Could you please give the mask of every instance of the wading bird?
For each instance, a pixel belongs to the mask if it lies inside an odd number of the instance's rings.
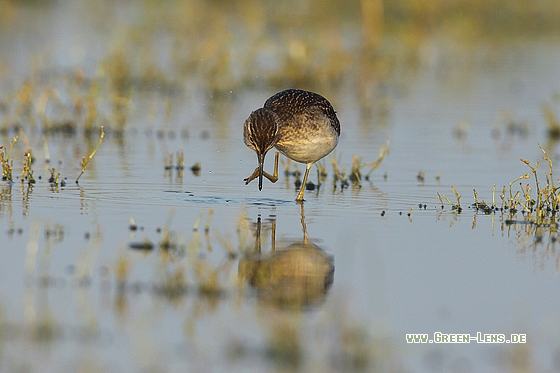
[[[303,90],[289,89],[280,92],[267,99],[263,107],[252,112],[244,124],[244,143],[256,152],[258,161],[258,166],[250,176],[243,180],[247,184],[258,177],[259,190],[262,190],[262,182],[263,176],[275,183],[278,179],[278,160],[279,152],[294,161],[306,164],[306,169],[301,188],[295,201],[303,201],[304,193],[310,168],[313,164],[327,155],[336,147],[340,133],[340,123],[332,106],[328,100],[319,94]],[[265,155],[272,147],[276,148],[273,176],[263,170]]]

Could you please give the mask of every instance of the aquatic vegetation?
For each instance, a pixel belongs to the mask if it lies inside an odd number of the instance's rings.
[[[474,208],[479,211],[481,211],[487,214],[491,213],[493,210],[497,209],[497,207],[495,203],[495,191],[496,185],[494,185],[492,196],[492,204],[488,205],[484,200],[480,201],[478,199],[478,195],[477,191],[473,187],[474,203]]]
[[[552,257],[555,262],[556,270],[560,269],[560,258],[557,247],[560,237],[557,232],[560,224],[560,179],[555,179],[553,161],[546,150],[538,144],[543,155],[541,159],[548,163],[548,170],[544,174],[539,174],[540,159],[532,163],[528,160],[520,158],[521,162],[529,168],[530,172],[520,176],[503,187],[499,195],[499,200],[496,196],[496,184],[492,190],[492,199],[490,203],[480,198],[477,190],[473,189],[474,202],[469,208],[486,215],[492,215],[492,225],[494,225],[494,216],[496,215],[500,217],[502,231],[508,228],[518,231],[517,238],[521,246],[520,253],[532,251],[538,264],[542,266]],[[461,197],[453,186],[451,186],[457,202],[452,202],[443,194],[437,193],[443,211],[445,207],[444,199],[451,206],[451,210],[458,214],[463,211],[459,201]],[[545,246],[544,252],[536,249],[541,245]],[[476,227],[476,214],[473,218],[473,228]],[[548,236],[548,242],[544,238]]]
[[[334,153],[331,159],[331,164],[333,168],[333,172],[334,176],[333,181],[333,190],[336,190],[337,184],[339,182],[340,182],[340,186],[341,192],[345,188],[349,186],[349,183],[346,176],[346,171],[342,170],[341,169],[340,162],[341,160],[339,155],[338,159]]]
[[[129,261],[124,255],[120,255],[117,259],[114,268],[114,273],[117,280],[119,284],[122,284],[126,282],[131,270]]]
[[[76,115],[81,117],[85,110],[85,118],[83,119],[83,123],[84,133],[88,135],[93,133],[98,121],[100,117],[98,97],[99,92],[99,88],[98,84],[94,82],[88,92],[85,93],[85,97],[79,96],[75,97],[74,107]],[[83,108],[85,106],[87,110]]]
[[[177,162],[177,166],[176,164],[175,168],[178,172],[184,170],[184,153],[182,149],[178,151],[177,150],[176,156]]]
[[[389,155],[389,144],[391,143],[391,139],[389,137],[386,142],[379,149],[379,155],[376,161],[367,163],[362,163],[362,157],[352,156],[352,171],[349,178],[351,182],[357,184],[361,187],[362,174],[360,170],[365,167],[370,167],[370,170],[365,174],[365,179],[368,180],[371,173],[376,169],[377,169],[385,157],[385,156]]]
[[[552,0],[540,0],[538,7],[526,0],[503,4],[496,0],[471,4],[465,0],[457,1],[450,5],[443,1],[432,2],[403,0],[387,3],[379,1],[357,1],[343,6],[337,2],[312,0],[306,7],[272,7],[268,4],[215,3],[181,2],[160,8],[151,2],[138,4],[136,11],[144,17],[123,26],[119,36],[112,40],[90,69],[80,66],[72,67],[68,74],[42,70],[41,65],[5,99],[5,111],[0,129],[5,132],[39,125],[44,134],[74,136],[82,130],[87,135],[95,133],[101,125],[116,136],[120,137],[137,109],[138,92],[155,92],[160,100],[154,107],[163,106],[163,123],[172,123],[172,113],[177,110],[172,98],[189,90],[184,87],[196,85],[196,90],[208,92],[207,98],[213,103],[231,100],[236,91],[256,87],[297,86],[326,92],[336,101],[341,81],[349,77],[356,81],[360,91],[359,98],[365,118],[371,110],[381,117],[387,113],[388,97],[383,88],[398,64],[417,65],[421,59],[423,40],[439,32],[459,41],[478,39],[514,37],[528,33],[554,34],[557,30],[558,9]],[[92,9],[91,18],[104,18],[104,7]],[[276,29],[274,41],[260,37],[271,29]],[[543,107],[550,124],[555,123],[546,103]],[[229,24],[243,20],[233,34]],[[354,172],[347,172],[355,182],[360,180]],[[159,34],[164,36],[168,43],[158,43]],[[389,37],[396,48],[386,48]],[[293,33],[293,23],[298,23],[298,34]],[[527,20],[520,27],[519,19]]]
[[[345,371],[355,371],[353,372],[367,371],[374,362],[373,357],[379,347],[374,346],[371,340],[371,336],[358,324],[351,325],[347,320],[345,325],[339,326],[339,334],[340,352],[333,355],[333,362]]]
[[[483,200],[479,201],[477,189],[473,189],[474,199],[473,209],[487,213],[498,212],[509,213],[510,218],[509,221],[514,222],[514,218],[519,211],[523,214],[523,220],[525,224],[545,225],[558,224],[556,215],[560,207],[560,188],[555,184],[553,172],[553,162],[546,151],[539,143],[538,145],[543,154],[542,159],[548,163],[548,171],[545,175],[545,184],[539,181],[538,167],[540,162],[537,160],[534,166],[526,159],[520,158],[521,162],[528,166],[531,172],[520,176],[511,182],[506,186],[504,185],[500,194],[501,206],[497,206],[495,197],[496,189],[496,185],[494,185],[492,195],[492,203],[488,204]],[[457,199],[457,204],[452,203],[445,195],[442,195],[452,207],[460,212],[460,197],[455,189],[452,185],[452,189]],[[534,184],[524,184],[522,180],[531,179],[531,173],[534,180]],[[439,193],[437,194],[444,209],[444,204],[442,198]],[[515,190],[513,185],[518,185],[519,189]],[[532,195],[535,190],[535,196]]]
[[[390,139],[389,137],[384,145],[383,143],[380,147],[379,155],[376,161],[372,162],[362,162],[363,158],[362,156],[358,157],[353,154],[351,170],[347,181],[345,171],[340,171],[345,169],[340,164],[340,156],[337,160],[336,155],[331,156],[331,163],[333,167],[334,177],[333,185],[336,190],[336,183],[340,180],[340,186],[343,190],[348,184],[348,180],[354,185],[361,187],[361,182],[362,178],[369,182],[370,176],[373,171],[377,169],[385,157],[390,154],[389,148],[390,144]],[[364,176],[361,171],[361,170],[366,167],[370,167],[369,171]]]
[[[207,211],[207,220],[204,228],[204,232],[207,233],[209,232],[211,220],[214,211],[215,210],[211,209]],[[201,212],[197,218],[193,227],[193,232],[198,232],[198,228],[202,219],[204,215],[204,212]]]
[[[182,233],[171,228],[175,211],[171,209],[164,225],[157,231],[162,235],[157,245],[146,237],[139,241],[132,241],[128,247],[136,251],[145,251],[147,255],[157,255],[156,279],[155,283],[142,282],[142,290],[151,291],[156,295],[162,296],[175,303],[179,302],[190,290],[194,290],[200,296],[212,298],[218,298],[230,291],[224,283],[223,276],[229,269],[229,261],[236,257],[230,253],[231,248],[226,248],[226,260],[224,264],[217,266],[213,266],[200,254],[213,252],[209,234],[213,210],[201,212],[193,225],[193,234],[187,244]],[[122,298],[128,291],[132,291],[138,284],[126,279],[117,273],[117,285],[122,291]],[[205,214],[207,218],[204,228],[204,235],[206,239],[206,246],[203,245],[199,233],[199,227]],[[138,226],[133,218],[128,229],[135,233]],[[124,264],[117,262],[117,268]],[[191,279],[194,283],[187,281]]]
[[[188,83],[194,83],[214,101],[227,100],[236,90],[262,86],[274,87],[296,86],[330,92],[335,93],[344,79],[351,75],[360,88],[359,100],[366,114],[374,104],[380,116],[387,112],[387,97],[382,88],[398,64],[417,65],[421,59],[423,40],[439,33],[461,42],[499,38],[513,38],[528,34],[556,35],[559,10],[553,0],[540,0],[537,5],[528,0],[521,0],[505,4],[498,0],[471,3],[465,0],[450,3],[439,0],[434,2],[403,0],[390,2],[374,1],[355,1],[342,5],[334,1],[321,2],[313,0],[304,7],[276,7],[269,4],[252,3],[248,6],[236,1],[230,3],[178,2],[161,8],[152,2],[137,4],[138,20],[123,25],[118,37],[111,40],[89,70],[81,66],[73,67],[69,73],[58,75],[50,71],[42,71],[40,65],[6,100],[7,115],[3,124],[20,127],[40,125],[46,134],[64,133],[72,135],[82,128],[88,134],[101,125],[117,134],[123,132],[135,108],[136,93],[150,91],[164,97],[165,121],[169,121],[174,108],[170,98],[184,91]],[[106,7],[91,9],[93,19],[104,19]],[[274,40],[261,37],[271,29],[275,30]],[[240,26],[234,34],[231,29],[232,22]],[[387,49],[388,37],[396,47]],[[298,26],[298,34],[293,33],[294,21]],[[158,43],[162,35],[169,43]]]
[[[185,161],[184,152],[182,149],[174,153],[170,153],[164,157],[164,165],[165,175],[170,178],[173,174],[173,170],[177,171],[176,172],[176,176],[178,180],[182,180],[183,178],[185,167]],[[194,176],[200,176],[201,168],[201,162],[196,162],[189,168]]]
[[[560,121],[557,116],[553,108],[551,103],[542,103],[542,109],[548,129],[548,134],[550,138],[555,139],[560,139]],[[560,102],[559,95],[553,96],[553,101]]]
[[[63,101],[58,91],[50,87],[46,87],[40,94],[37,100],[35,109],[36,113],[40,120],[44,134],[58,134],[58,133],[69,136],[75,135],[77,131],[76,117],[71,116],[67,107]],[[52,116],[47,115],[47,112],[52,113]]]
[[[542,159],[548,163],[549,169],[545,176],[546,183],[543,186],[539,181],[537,171],[539,164],[538,159],[535,163],[534,168],[527,159],[519,159],[529,167],[534,178],[534,184],[536,195],[536,200],[531,196],[532,188],[528,184],[524,186],[520,184],[521,190],[524,195],[524,199],[517,200],[517,204],[522,207],[527,214],[526,219],[531,221],[538,225],[547,222],[552,222],[556,223],[556,214],[558,211],[560,200],[560,189],[555,185],[553,171],[553,164],[552,160],[544,149],[538,144],[539,147],[543,153]],[[518,179],[528,179],[527,174]],[[510,197],[511,195],[511,187],[510,189]],[[533,213],[535,214],[533,218]]]
[[[20,89],[16,92],[15,96],[17,101],[17,106],[15,110],[16,114],[18,118],[25,118],[29,120],[32,125],[34,122],[32,115],[33,103],[33,91],[34,91],[32,83],[27,79],[22,85]]]
[[[13,159],[12,154],[14,146],[18,139],[18,136],[15,136],[12,141],[10,145],[10,149],[6,154],[6,149],[4,145],[0,145],[0,164],[2,168],[2,180],[7,181],[12,181],[13,179],[12,173],[13,167]]]
[[[136,222],[133,217],[130,217],[129,224],[129,229],[130,231],[134,231],[138,230],[138,226]]]
[[[50,174],[48,181],[51,184],[56,186],[60,184],[61,186],[65,186],[65,182],[64,179],[60,179],[60,172],[57,172],[55,168],[54,167],[52,168],[48,168],[48,170]]]
[[[325,160],[323,159],[315,163],[317,169],[318,179],[318,186],[320,186],[326,179],[328,175],[327,170],[326,172]]]
[[[201,162],[197,162],[193,164],[190,169],[194,176],[200,176],[201,166]]]
[[[161,229],[161,233],[162,237],[159,243],[159,247],[164,255],[170,254],[174,255],[179,252],[183,250],[178,243],[175,232],[170,229],[172,221],[176,212],[175,209],[170,209],[165,223]]]
[[[174,160],[174,154],[172,153],[168,154],[170,155],[164,156],[164,170],[169,171],[171,171],[174,167],[174,163],[173,158]]]
[[[333,193],[339,184],[341,192],[351,184],[361,187],[361,180],[364,179],[369,181],[371,173],[378,168],[384,158],[390,153],[389,150],[390,138],[386,143],[381,145],[379,155],[376,161],[372,162],[363,162],[363,157],[352,156],[352,164],[350,173],[348,177],[345,170],[347,166],[342,164],[342,159],[340,153],[338,157],[335,151],[330,158],[330,160],[333,170]],[[315,163],[317,171],[317,185],[310,181],[306,185],[306,190],[312,190],[320,188],[322,182],[326,181],[328,174],[325,167],[324,160]],[[293,163],[288,160],[285,163],[285,169],[284,174],[287,178],[291,176],[295,177],[294,188],[299,189],[301,185],[301,173],[295,164],[295,169],[291,172],[291,166]],[[366,167],[370,167],[369,171],[364,176],[361,170]]]
[[[24,160],[21,179],[22,183],[27,180],[28,184],[33,184],[36,182],[33,176],[34,171],[31,167],[31,165],[33,161],[32,156],[30,152],[26,152],[24,155]]]
[[[454,194],[456,199],[456,203],[451,202],[448,197],[443,194],[437,193],[439,199],[441,204],[442,209],[444,208],[444,204],[442,199],[442,195],[443,197],[451,206],[452,210],[456,210],[459,213],[463,212],[462,211],[460,200],[461,196],[458,193],[454,186],[450,186]]]
[[[515,118],[510,112],[505,110],[501,110],[498,114],[495,122],[492,128],[492,135],[493,139],[497,139],[504,135],[509,137],[518,136],[522,138],[526,137],[528,135],[530,128],[529,121]]]
[[[86,158],[86,156],[82,157],[81,164],[82,169],[75,182],[76,182],[77,185],[79,180],[82,175],[83,175],[85,171],[87,166],[99,148],[105,135],[103,128],[103,126],[101,126],[101,131],[99,140],[97,145],[93,150],[91,154]]]
[[[386,142],[385,144],[381,145],[379,155],[376,161],[372,163],[368,164],[364,164],[363,166],[367,166],[371,167],[369,171],[366,174],[364,179],[369,180],[370,175],[374,170],[378,168],[380,164],[385,157],[385,156],[390,154],[389,148],[390,144],[390,137],[389,137]]]

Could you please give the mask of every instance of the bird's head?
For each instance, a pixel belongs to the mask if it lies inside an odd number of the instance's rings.
[[[278,139],[278,126],[279,118],[272,110],[261,108],[252,112],[244,124],[244,141],[247,146],[255,151],[258,159],[259,175],[259,190],[262,190],[262,184],[264,160],[266,154],[276,143]]]

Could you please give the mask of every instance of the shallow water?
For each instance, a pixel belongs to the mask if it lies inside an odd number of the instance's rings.
[[[37,183],[30,187],[17,177],[13,184],[1,182],[0,233],[3,258],[0,273],[1,370],[6,371],[262,371],[266,370],[339,371],[553,371],[559,370],[558,247],[547,232],[540,243],[531,226],[506,224],[506,213],[482,214],[471,208],[473,189],[489,204],[495,183],[498,206],[501,188],[530,170],[518,158],[541,159],[540,143],[557,163],[557,145],[548,138],[542,104],[548,101],[557,112],[559,103],[552,101],[560,80],[560,45],[543,39],[506,43],[490,50],[485,42],[454,50],[437,36],[419,45],[420,62],[412,68],[398,67],[387,81],[372,83],[376,102],[370,112],[359,104],[363,92],[352,79],[325,93],[336,109],[343,129],[336,153],[324,160],[329,175],[319,190],[307,191],[303,208],[295,202],[294,177],[281,175],[276,185],[266,181],[260,193],[255,183],[245,186],[242,180],[256,167],[256,155],[242,143],[242,124],[247,116],[277,90],[266,85],[232,89],[218,98],[191,81],[170,94],[133,88],[126,127],[119,135],[109,114],[99,122],[108,128],[106,137],[77,185],[81,157],[90,153],[98,141],[98,125],[91,136],[46,136],[51,162],[46,164],[40,127],[23,121],[22,128],[37,159],[33,166]],[[60,7],[37,9],[32,6],[19,9],[16,19],[34,19],[44,32],[14,22],[1,37],[3,74],[0,97],[6,103],[34,69],[27,57],[45,58],[38,69],[47,75],[34,97],[49,84],[70,96],[62,82],[77,65],[94,77],[89,48],[70,53],[60,37],[80,25],[79,9]],[[526,344],[406,344],[406,333],[527,334]],[[349,172],[354,154],[372,163],[389,137],[390,152],[362,186],[333,187],[332,156]],[[115,36],[109,29],[82,23],[99,34],[92,48],[106,55],[104,45]],[[165,170],[166,156],[184,150],[185,171]],[[451,185],[461,194],[462,213],[440,204],[437,192],[455,200]],[[25,144],[20,137],[14,149],[14,176],[20,177]],[[286,249],[290,244],[307,245],[305,231],[317,255],[308,257]],[[55,186],[47,182],[50,167],[55,167],[68,184]],[[15,134],[11,129],[0,138],[0,144],[8,145]],[[57,23],[46,16],[54,14],[66,21],[68,11],[75,21]],[[330,280],[324,260],[333,262],[334,272]],[[289,260],[272,255],[273,244],[276,253],[291,252]],[[198,177],[189,168],[198,161],[202,164]],[[89,40],[80,30],[69,40]],[[309,271],[292,274],[295,262]],[[246,283],[251,273],[258,273],[252,287]],[[105,97],[99,107],[111,108],[111,101]],[[46,58],[42,44],[54,45]],[[507,127],[506,111],[517,125]],[[273,158],[270,153],[265,168],[271,171]],[[6,123],[17,117],[4,114]],[[541,160],[541,173],[549,166]],[[130,229],[132,217],[138,229]]]

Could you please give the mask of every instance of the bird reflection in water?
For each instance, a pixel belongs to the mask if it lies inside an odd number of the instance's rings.
[[[276,248],[275,235],[276,221],[272,220],[271,235],[271,253],[261,253],[261,220],[259,216],[256,226],[256,238],[254,250],[246,255],[239,261],[238,276],[241,281],[247,283],[256,290],[257,297],[261,301],[277,307],[298,309],[311,307],[323,303],[334,278],[334,261],[332,256],[326,254],[322,248],[310,242],[307,236],[303,204],[300,204],[301,221],[303,232],[303,240],[299,240],[281,248]]]

